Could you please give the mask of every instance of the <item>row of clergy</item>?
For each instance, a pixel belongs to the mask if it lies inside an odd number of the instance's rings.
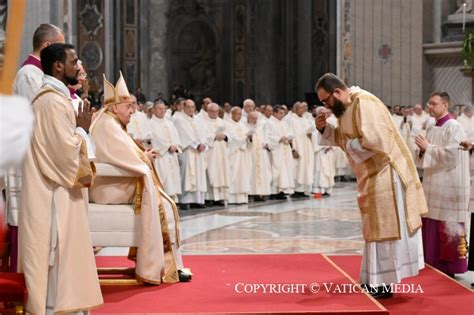
[[[313,116],[307,112],[303,104],[298,103],[290,114],[284,116],[285,112],[279,105],[264,115],[256,111],[254,102],[249,99],[244,102],[244,111],[239,107],[233,107],[228,116],[218,117],[219,107],[216,103],[206,103],[197,115],[194,100],[178,100],[176,112],[168,114],[165,104],[159,101],[154,104],[153,116],[149,120],[144,113],[137,110],[132,116],[127,128],[130,135],[138,141],[147,144],[157,153],[154,163],[167,193],[172,196],[185,207],[190,203],[203,205],[205,201],[221,203],[247,203],[250,195],[258,197],[276,195],[283,198],[286,193],[301,197],[311,193],[330,194],[336,173],[335,154],[341,154],[332,147],[318,145],[320,134],[316,131]],[[337,119],[331,115],[330,121],[337,124]],[[328,111],[323,107],[318,107],[317,112]]]
[[[435,125],[435,119],[428,114],[422,107],[420,104],[415,105],[413,114],[410,114],[402,116],[394,114],[392,117],[395,123],[399,128],[402,136],[413,156],[416,160],[417,145],[416,147],[415,140],[416,136],[421,135],[425,136],[428,129]],[[455,118],[465,132],[467,138],[470,142],[474,142],[474,117],[472,114],[472,105],[465,105],[461,114]],[[473,160],[471,163],[471,169],[474,165]]]

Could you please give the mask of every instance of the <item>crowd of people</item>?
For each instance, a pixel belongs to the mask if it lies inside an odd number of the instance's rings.
[[[469,219],[470,183],[468,150],[472,150],[473,121],[470,106],[465,106],[457,121],[449,112],[451,100],[446,92],[432,92],[427,104],[429,116],[420,105],[414,106],[413,115],[409,111],[391,115],[381,100],[369,92],[357,87],[350,87],[334,74],[328,73],[319,78],[314,91],[323,105],[309,110],[307,102],[297,101],[289,111],[286,105],[256,105],[252,99],[245,99],[241,107],[225,103],[221,106],[208,97],[202,99],[199,112],[193,99],[178,97],[169,107],[161,97],[148,105],[130,93],[122,74],[114,85],[104,77],[103,102],[100,111],[94,111],[88,99],[81,99],[75,91],[84,83],[86,75],[73,46],[64,42],[64,33],[54,25],[41,24],[33,36],[33,52],[18,71],[15,83],[15,93],[26,98],[33,108],[35,120],[34,128],[30,119],[23,124],[33,130],[30,141],[23,139],[24,151],[28,148],[21,168],[11,168],[6,177],[7,217],[10,233],[10,264],[12,271],[24,272],[28,292],[27,313],[85,312],[103,303],[88,224],[87,209],[88,201],[100,204],[131,204],[140,215],[138,248],[131,249],[129,257],[136,262],[136,278],[150,284],[188,282],[192,277],[181,258],[178,204],[182,210],[216,205],[239,204],[263,200],[330,196],[336,176],[353,175],[357,180],[357,203],[362,217],[362,233],[365,241],[360,278],[361,285],[375,297],[387,297],[393,294],[384,284],[400,283],[402,279],[417,275],[427,262],[450,276],[465,272],[468,267],[466,239]],[[96,175],[94,163],[105,163],[138,175],[131,178],[115,178]],[[469,268],[474,270],[474,260],[469,259]]]
[[[197,112],[195,102],[190,99],[179,98],[169,107],[161,100],[156,100],[151,110],[152,114],[149,118],[142,103],[134,98],[135,111],[127,128],[130,135],[137,141],[146,147],[156,152],[155,165],[167,192],[185,209],[192,207],[201,208],[214,205],[239,204],[270,199],[302,198],[316,195],[329,196],[334,185],[335,176],[346,170],[349,165],[341,149],[328,146],[322,146],[318,144],[319,135],[314,126],[315,113],[325,113],[330,121],[337,123],[337,119],[324,107],[315,108],[312,114],[308,110],[308,104],[304,101],[293,103],[292,110],[288,111],[285,105],[262,105],[257,107],[252,99],[245,100],[242,107],[232,106],[226,102],[222,107],[206,96]]]

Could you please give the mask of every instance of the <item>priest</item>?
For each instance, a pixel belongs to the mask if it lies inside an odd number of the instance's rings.
[[[271,153],[272,178],[271,185],[271,193],[273,198],[285,200],[287,199],[286,195],[294,193],[294,188],[293,165],[294,161],[290,144],[293,138],[293,135],[288,125],[283,120],[285,113],[284,109],[277,105],[274,109],[274,113],[267,123],[265,132],[269,142],[269,146]]]
[[[207,107],[207,116],[202,117],[201,122],[207,133],[206,139],[208,148],[207,155],[207,182],[208,186],[206,196],[206,203],[212,206],[213,205],[224,206],[228,199],[228,194],[230,183],[230,171],[228,145],[229,139],[225,121],[218,117],[219,107],[216,103],[210,103]]]
[[[167,194],[177,202],[178,201],[178,197],[181,193],[181,178],[178,158],[178,154],[182,153],[182,149],[178,133],[173,123],[165,117],[166,113],[166,105],[161,100],[154,103],[154,114],[150,120],[149,124],[151,133],[151,148],[157,153],[154,162],[155,169],[156,169],[164,186],[164,189]]]
[[[249,148],[248,145],[253,134],[245,124],[241,122],[242,112],[241,107],[233,107],[231,110],[232,120],[227,123],[229,138],[229,149],[230,171],[229,203],[236,204],[241,204],[248,203],[248,197],[250,190],[250,165],[251,165]]]
[[[198,122],[195,117],[195,104],[193,100],[190,99],[186,100],[183,114],[179,114],[174,121],[181,142],[183,153],[179,156],[182,182],[182,193],[179,197],[180,204],[182,209],[187,210],[192,206],[196,208],[205,208],[205,195],[207,191],[207,184],[206,171],[207,167],[206,154],[207,145],[206,144],[206,133],[204,129],[199,127]]]

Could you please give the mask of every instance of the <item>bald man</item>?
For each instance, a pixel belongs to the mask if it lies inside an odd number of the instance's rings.
[[[225,121],[218,117],[219,107],[216,103],[210,103],[207,107],[207,117],[203,116],[201,122],[207,133],[206,139],[208,148],[207,155],[207,183],[206,204],[212,205],[223,206],[228,199],[228,193],[230,182],[230,168],[228,156],[228,139]]]

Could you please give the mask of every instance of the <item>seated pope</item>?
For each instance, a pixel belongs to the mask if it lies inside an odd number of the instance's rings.
[[[140,227],[138,247],[130,250],[131,258],[136,260],[135,277],[144,282],[152,284],[186,282],[191,280],[191,273],[184,269],[179,244],[179,216],[175,202],[165,193],[152,161],[155,155],[154,151],[144,149],[132,139],[127,132],[126,127],[134,110],[133,102],[121,72],[120,77],[115,87],[104,77],[104,106],[93,121],[90,129],[90,133],[96,148],[96,163],[106,163],[129,172],[136,173],[138,177],[104,177],[98,176],[93,186],[89,190],[89,201],[100,204],[134,204],[136,213],[140,213]]]

